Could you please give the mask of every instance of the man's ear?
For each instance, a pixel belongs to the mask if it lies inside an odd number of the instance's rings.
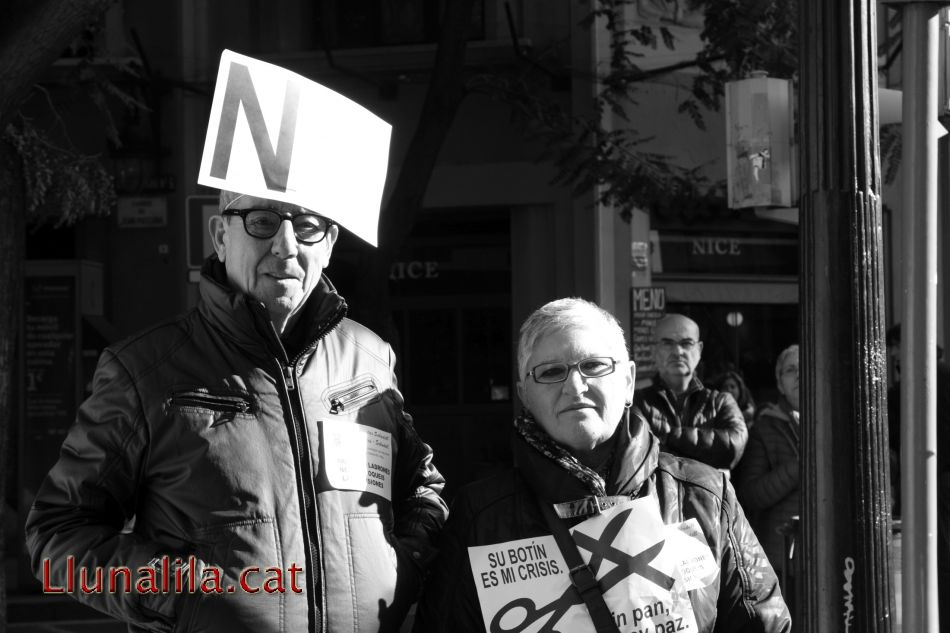
[[[222,215],[214,214],[209,220],[208,227],[215,252],[220,262],[225,262],[225,237],[227,220]]]
[[[326,244],[327,254],[328,258],[332,254],[332,250],[338,238],[339,234],[339,226],[336,224],[331,224],[327,231],[327,234],[324,240]]]

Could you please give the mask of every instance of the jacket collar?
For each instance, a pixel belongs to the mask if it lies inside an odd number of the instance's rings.
[[[659,444],[644,422],[635,416],[630,416],[627,409],[612,440],[616,443],[611,465],[602,492],[594,490],[566,466],[535,448],[519,433],[515,434],[513,450],[515,464],[534,492],[544,500],[553,503],[570,502],[603,495],[612,496],[620,495],[630,497],[636,495],[645,481],[654,473],[658,462]]]
[[[793,409],[784,396],[779,396],[779,400],[774,403],[767,403],[760,412],[759,416],[767,415],[771,417],[792,423],[797,423],[798,421],[793,413]]]
[[[233,288],[227,280],[225,265],[213,254],[204,262],[199,283],[200,300],[198,310],[205,319],[239,346],[259,354],[264,353],[276,357],[286,365],[290,360],[278,334],[263,303]],[[301,351],[305,351],[314,346],[317,341],[337,324],[346,314],[347,304],[324,274],[303,308],[303,312],[294,329],[305,328],[302,332],[293,332],[293,338],[304,342]]]
[[[652,388],[658,392],[664,394],[672,402],[676,402],[676,397],[672,390],[668,387],[664,381],[658,375],[653,378]],[[704,390],[705,386],[699,378],[694,374],[688,384],[685,392],[687,396],[695,392]]]

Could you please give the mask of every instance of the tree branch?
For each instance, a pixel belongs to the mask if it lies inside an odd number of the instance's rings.
[[[60,56],[63,50],[76,37],[83,27],[99,17],[115,0],[33,0],[20,4],[21,10],[9,16],[0,27],[0,129],[3,129],[38,76]]]

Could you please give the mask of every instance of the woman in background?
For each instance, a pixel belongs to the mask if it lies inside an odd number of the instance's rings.
[[[732,370],[726,372],[716,380],[713,386],[717,390],[730,393],[737,402],[745,420],[747,428],[751,429],[754,423],[755,407],[755,403],[750,391],[740,374]]]

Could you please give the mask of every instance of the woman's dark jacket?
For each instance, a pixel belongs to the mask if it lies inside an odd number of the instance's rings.
[[[781,572],[785,566],[785,537],[779,530],[791,517],[800,514],[801,493],[799,467],[799,424],[793,418],[791,408],[783,397],[780,403],[769,405],[761,411],[751,431],[748,446],[736,474],[736,489],[742,504],[749,514],[754,529],[774,568]]]
[[[696,518],[721,571],[716,581],[704,588],[689,592],[699,633],[784,632],[790,629],[790,618],[774,575],[723,473],[698,462],[659,452],[658,441],[641,422],[628,415],[615,435],[617,444],[605,488],[606,495],[656,498],[665,525]],[[591,489],[556,462],[535,449],[519,435],[514,439],[515,469],[464,487],[453,502],[451,515],[440,538],[440,553],[434,564],[416,616],[416,633],[451,633],[485,631],[467,550],[469,546],[488,545],[550,534],[534,496],[553,504],[591,498]]]

